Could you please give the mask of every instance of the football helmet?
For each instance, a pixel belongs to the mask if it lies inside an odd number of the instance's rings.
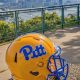
[[[68,75],[68,65],[66,61],[62,58],[60,56],[61,52],[61,48],[53,43],[46,37],[45,36],[38,33],[30,33],[19,37],[11,43],[11,44],[8,48],[6,52],[6,61],[11,72],[13,76],[13,80],[66,80]]]

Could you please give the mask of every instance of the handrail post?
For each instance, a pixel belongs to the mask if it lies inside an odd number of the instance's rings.
[[[18,37],[19,33],[19,26],[18,15],[18,11],[15,11],[15,29],[16,37]]]
[[[44,31],[45,21],[45,11],[42,7],[41,13],[42,19],[42,32],[44,35]]]
[[[77,10],[77,20],[79,26],[79,5],[78,3]]]
[[[62,9],[61,18],[61,25],[63,30],[64,26],[64,6],[62,4],[62,8],[60,9]]]

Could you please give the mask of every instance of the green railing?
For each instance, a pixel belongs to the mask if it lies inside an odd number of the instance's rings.
[[[80,19],[80,15],[79,17],[80,11],[80,4],[72,4],[74,5],[69,5],[55,6],[43,8],[37,8],[33,9],[35,8],[30,9],[26,9],[14,10],[10,11],[0,12],[0,18],[4,21],[3,17],[4,19],[7,15],[7,17],[12,17],[11,20],[13,17],[13,21],[10,23],[9,21],[6,28],[3,26],[3,25],[4,24],[0,25],[0,27],[1,27],[5,28],[4,31],[5,32],[1,31],[4,29],[1,28],[0,29],[1,29],[0,32],[0,42],[4,42],[6,41],[12,40],[22,34],[24,34],[30,32],[37,32],[35,31],[39,32],[38,31],[43,33],[43,35],[46,30],[50,30],[51,28],[51,30],[55,28],[55,26],[58,26],[58,28],[62,28],[62,29],[66,26],[70,26],[65,24],[69,24],[65,22],[67,21],[68,22],[69,22],[66,18],[65,15],[66,9],[75,8],[76,8],[76,14],[75,19],[73,15],[70,16],[74,19],[76,20],[72,20],[76,22],[74,23],[75,22],[71,23],[74,24],[71,26],[79,25]],[[34,12],[35,14],[36,16],[33,17],[31,15],[31,18],[30,19],[26,19],[25,23],[27,24],[24,24],[24,20],[20,20],[19,15],[21,13],[29,14],[30,13],[32,14]],[[55,18],[53,17],[56,16],[55,12],[53,16],[52,14],[52,18],[50,15],[53,13],[50,13],[58,10],[60,10],[58,14],[59,15],[56,19],[58,19],[59,16],[59,19],[60,20],[54,20]],[[7,30],[8,24],[12,24],[13,22],[14,28],[11,26],[10,27],[11,29]],[[38,11],[40,15],[39,16],[37,15],[36,15],[36,11],[37,13]],[[53,21],[49,22],[49,19]],[[12,30],[13,28],[13,32],[12,32],[11,28]],[[59,23],[58,24],[58,25],[55,24]],[[31,26],[31,27],[28,26],[32,25]],[[47,24],[49,23],[50,25]],[[64,20],[66,19],[66,21]],[[59,22],[56,22],[57,21]],[[7,40],[6,39],[7,37]],[[3,40],[5,41],[2,41]]]

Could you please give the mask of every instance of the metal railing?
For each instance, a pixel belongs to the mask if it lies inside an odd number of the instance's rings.
[[[4,11],[0,12],[0,15],[3,15],[3,17],[5,13],[7,16],[7,13],[12,13],[14,14],[14,17],[15,21],[14,19],[15,23],[14,21],[15,25],[15,30],[14,28],[16,36],[16,38],[19,34],[19,13],[24,12],[28,13],[33,12],[37,13],[36,12],[36,11],[41,13],[41,17],[40,15],[41,19],[41,27],[43,28],[41,28],[43,35],[45,31],[45,26],[46,28],[45,23],[45,16],[46,10],[51,11],[49,10],[54,10],[52,11],[59,9],[61,13],[60,20],[61,18],[61,28],[63,29],[65,25],[64,26],[65,22],[65,11],[66,7],[67,9],[71,8],[76,7],[76,11],[77,13],[75,22],[76,20],[78,25],[79,25],[80,17],[79,18],[80,10],[80,4],[73,4],[71,5],[67,5],[57,6],[47,7],[43,8],[43,7],[38,8],[24,9],[17,9],[19,10],[15,9],[17,10]],[[9,15],[10,14],[8,14],[8,15]],[[26,31],[26,33],[27,33],[27,32]]]

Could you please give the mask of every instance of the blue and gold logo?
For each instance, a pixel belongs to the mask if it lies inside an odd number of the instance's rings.
[[[26,60],[29,60],[29,55],[33,54],[32,55],[31,59],[32,58],[36,58],[40,56],[42,56],[46,54],[46,52],[43,46],[41,45],[35,47],[35,49],[31,48],[33,47],[29,45],[25,45],[27,46],[23,46],[20,50],[20,53],[23,53]]]

